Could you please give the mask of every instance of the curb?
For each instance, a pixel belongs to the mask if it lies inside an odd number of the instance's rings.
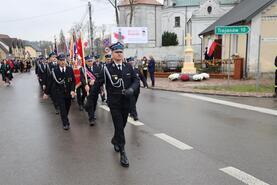
[[[272,92],[272,95],[268,95],[250,94],[249,95],[243,94],[232,94],[232,92],[225,92],[227,93],[221,92],[207,92],[199,90],[200,91],[186,90],[172,90],[168,89],[158,88],[154,87],[156,88],[149,87],[149,89],[154,90],[165,91],[172,92],[189,93],[197,94],[208,95],[222,96],[239,97],[247,97],[264,98],[274,98],[274,94]]]

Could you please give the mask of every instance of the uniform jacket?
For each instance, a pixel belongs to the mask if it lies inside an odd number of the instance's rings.
[[[93,65],[92,68],[92,70],[90,67],[86,66],[86,70],[87,70],[94,75],[95,79],[98,75],[99,77],[100,70],[97,66]],[[82,85],[85,86],[87,84],[85,78],[85,73],[84,68],[80,68],[80,73]],[[89,76],[87,75],[88,82],[91,80]]]
[[[141,72],[138,68],[134,68],[134,71],[139,79],[139,81],[140,79],[145,87],[148,86],[145,78]],[[137,90],[134,92],[137,94],[141,93],[140,92],[140,85]]]
[[[39,80],[39,82],[43,85],[47,85],[47,64],[41,63],[39,63],[37,69],[37,73]]]
[[[106,82],[107,98],[109,103],[109,107],[118,107],[122,106],[122,103],[127,105],[128,107],[129,99],[129,98],[124,95],[123,94],[123,86],[118,87],[114,87],[111,82],[109,78],[109,76],[105,71],[104,73],[105,69],[101,70],[100,75],[97,77],[93,87],[91,90],[89,97],[90,98],[95,99],[92,101],[96,101],[96,99],[100,90],[100,88],[105,82],[105,80],[104,75],[106,78]],[[125,90],[129,88],[131,88],[136,91],[139,87],[139,79],[136,74],[131,65],[127,63],[122,63],[122,71],[118,69],[115,63],[113,62],[112,62],[106,65],[106,66],[110,74],[111,79],[113,83],[115,83],[121,79],[123,79],[124,83]]]
[[[59,67],[54,68],[53,73],[56,75],[51,75],[54,77],[48,82],[47,87],[45,93],[48,94],[52,91],[57,97],[70,97],[71,95],[71,91],[75,91],[75,79],[73,71],[74,70],[70,67],[66,66],[66,68],[65,75],[63,75]]]

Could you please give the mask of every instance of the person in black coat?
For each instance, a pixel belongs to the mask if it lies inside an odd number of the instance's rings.
[[[57,66],[58,68],[57,60],[57,56],[55,52],[51,52],[50,54],[49,52],[49,57],[47,65],[47,81],[49,81],[53,80],[52,72]],[[49,94],[55,109],[55,113],[58,114],[59,114],[59,111],[58,102],[56,101],[55,92],[54,86],[52,86],[52,88],[50,90]]]
[[[37,74],[39,83],[42,91],[44,92],[46,88],[47,82],[47,62],[45,58],[41,58],[40,61],[37,66]]]
[[[86,67],[87,71],[86,72],[88,77],[87,77],[89,82],[88,86],[85,87],[86,91],[87,89],[91,89],[94,84],[94,81],[98,78],[99,78],[102,68],[103,70],[103,65],[100,63],[98,54],[95,57],[95,61],[93,61],[93,57],[91,56],[89,56],[87,57],[88,63]],[[96,110],[97,106],[98,96],[96,96],[94,101],[93,104],[92,108],[91,108],[87,111],[88,113],[90,125],[93,126],[95,125],[96,115]],[[85,73],[81,73],[81,82],[82,80],[84,84],[85,75],[84,77],[82,74],[84,74]],[[102,85],[98,93],[98,95],[101,91],[103,87]],[[90,74],[90,78],[89,76]]]
[[[125,62],[124,63],[123,46],[120,42],[112,45],[110,48],[112,51],[112,62],[106,65],[101,71],[100,75],[97,77],[88,97],[87,98],[87,103],[85,106],[86,110],[89,110],[94,104],[97,98],[100,91],[101,86],[105,83],[107,92],[107,98],[115,130],[114,135],[111,142],[114,146],[115,151],[120,153],[120,162],[123,167],[129,167],[129,162],[125,150],[125,136],[124,131],[127,121],[130,108],[130,99],[134,92],[139,86],[139,80],[133,69],[131,65]]]
[[[64,130],[66,130],[70,129],[70,124],[68,118],[68,114],[70,109],[71,103],[71,98],[76,96],[75,95],[75,79],[73,71],[74,70],[70,67],[66,66],[66,56],[62,53],[57,57],[58,61],[58,68],[54,68],[53,72],[52,70],[53,80],[49,81],[43,97],[45,99],[47,99],[50,93],[51,87],[55,89],[56,102],[57,100],[59,107]]]
[[[12,69],[9,64],[8,64],[6,60],[5,59],[1,65],[0,71],[2,75],[2,79],[4,82],[9,84],[10,86],[11,82],[9,81],[11,81],[13,77],[12,73]]]
[[[138,89],[134,91],[134,93],[131,99],[130,114],[131,117],[136,121],[138,120],[138,116],[137,112],[136,105],[140,92],[140,87],[138,87]],[[142,82],[144,86],[144,87],[148,87],[147,85],[146,78],[145,80],[144,76],[139,69],[135,67],[136,64],[134,59],[133,57],[129,57],[128,59],[127,57],[127,62],[130,63],[137,76]]]
[[[150,75],[152,86],[153,88],[155,85],[155,75],[154,77],[155,71],[155,61],[153,57],[154,56],[150,56],[150,59],[148,65],[148,70]]]
[[[81,108],[83,108],[85,99],[89,93],[90,90],[94,82],[96,77],[95,78],[96,74],[94,73],[96,70],[96,66],[94,66],[93,57],[90,55],[89,55],[85,57],[86,64],[85,68],[83,67],[80,68],[80,75],[81,85],[78,89],[77,87],[77,97],[78,103]],[[89,117],[90,122],[92,122],[93,118],[95,121],[96,117],[95,114],[92,112],[90,112]],[[93,125],[92,123],[91,126]]]

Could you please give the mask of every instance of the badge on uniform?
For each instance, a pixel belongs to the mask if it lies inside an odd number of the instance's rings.
[[[116,80],[118,80],[118,76],[116,75],[112,75],[112,77]]]

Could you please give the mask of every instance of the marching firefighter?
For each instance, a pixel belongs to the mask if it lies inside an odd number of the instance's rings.
[[[72,67],[66,66],[66,56],[62,53],[57,57],[58,61],[58,67],[54,68],[52,72],[53,80],[51,80],[48,84],[43,97],[45,99],[47,99],[51,89],[55,89],[55,96],[59,106],[61,118],[62,120],[64,130],[69,130],[70,128],[70,123],[68,118],[68,114],[70,109],[71,103],[71,98],[75,97],[75,79]]]
[[[138,89],[139,81],[131,65],[125,62],[124,59],[123,50],[124,46],[119,42],[114,44],[110,48],[112,51],[112,59],[111,63],[105,65],[99,76],[96,79],[88,97],[87,98],[87,103],[85,107],[87,111],[88,110],[93,107],[94,104],[97,100],[98,96],[101,86],[105,83],[107,94],[108,105],[110,109],[111,114],[113,121],[115,131],[111,142],[114,146],[114,150],[120,153],[120,162],[123,167],[129,167],[129,162],[126,154],[125,147],[125,137],[124,130],[126,125],[129,112],[130,108],[130,99],[133,95],[134,91]]]

